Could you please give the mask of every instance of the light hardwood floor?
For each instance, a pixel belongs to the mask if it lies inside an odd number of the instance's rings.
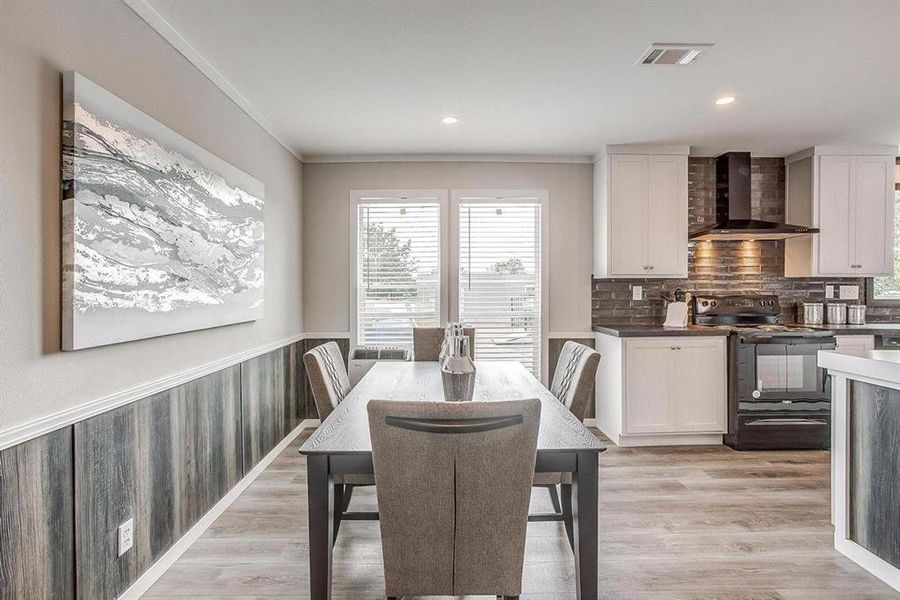
[[[600,457],[600,571],[602,599],[876,600],[900,597],[885,585],[833,550],[829,510],[829,455],[825,452],[735,452],[725,447],[610,449]],[[199,597],[218,598],[308,597],[305,461],[295,450],[308,435],[305,431],[240,497],[149,591],[145,598]],[[531,523],[528,528],[522,600],[574,599],[574,564],[561,523]],[[352,599],[383,598],[383,575],[377,522],[344,522],[334,552],[334,597]],[[356,490],[352,506],[356,510],[374,509],[374,490]],[[536,490],[531,503],[536,510],[550,510],[544,490]]]

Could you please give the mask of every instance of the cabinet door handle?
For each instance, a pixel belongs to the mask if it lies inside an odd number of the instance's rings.
[[[653,265],[649,265],[648,269],[649,268],[651,270],[655,269],[654,268],[654,266]]]

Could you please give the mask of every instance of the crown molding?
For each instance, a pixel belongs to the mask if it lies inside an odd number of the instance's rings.
[[[305,155],[302,161],[307,164],[352,163],[436,162],[449,163],[540,163],[563,164],[589,164],[593,162],[593,155],[553,155],[517,154],[345,154],[336,155]]]
[[[294,149],[277,133],[272,125],[263,115],[235,86],[231,84],[223,74],[219,71],[146,0],[121,0],[134,12],[203,74],[289,153],[302,162],[304,157]]]

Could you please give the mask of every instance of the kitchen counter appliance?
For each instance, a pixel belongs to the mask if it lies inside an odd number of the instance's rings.
[[[728,432],[724,439],[726,444],[738,450],[789,449],[827,449],[830,445],[831,403],[829,382],[825,371],[817,367],[817,351],[835,348],[834,332],[779,323],[780,305],[776,295],[700,297],[694,299],[694,321],[696,325],[730,329],[728,346]]]

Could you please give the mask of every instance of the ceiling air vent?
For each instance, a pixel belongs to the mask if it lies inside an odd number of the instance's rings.
[[[650,46],[642,55],[636,64],[641,65],[658,65],[681,66],[692,64],[704,51],[714,44],[670,44],[658,43]]]

